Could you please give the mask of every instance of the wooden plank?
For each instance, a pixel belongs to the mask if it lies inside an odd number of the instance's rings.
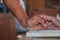
[[[34,30],[27,32],[26,35],[28,37],[60,37],[60,30]]]
[[[0,14],[0,40],[16,40],[16,35],[14,23],[14,19],[12,15],[10,14]]]

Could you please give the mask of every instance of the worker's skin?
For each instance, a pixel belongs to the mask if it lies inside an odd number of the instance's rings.
[[[44,19],[42,19],[42,17],[40,15],[36,15],[31,18],[30,19],[26,12],[23,10],[19,0],[3,0],[5,5],[10,9],[11,11],[16,17],[22,25],[25,26],[25,28],[26,28],[30,30],[31,29],[32,30],[32,29],[43,29],[39,27],[43,27],[44,26],[44,27],[47,27],[46,23],[44,22],[46,18],[44,18],[44,16],[43,16]],[[38,23],[39,25],[37,25]],[[39,24],[39,23],[41,23]],[[32,24],[34,24],[32,25]],[[40,24],[42,24],[40,25]],[[46,15],[47,16],[47,15]],[[50,17],[50,16],[49,16]],[[51,20],[50,21],[51,21]],[[57,23],[58,24],[58,23]],[[59,25],[60,26],[60,25]],[[32,28],[31,28],[32,27]]]

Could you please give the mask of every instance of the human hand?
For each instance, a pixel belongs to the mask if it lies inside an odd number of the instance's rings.
[[[26,28],[29,30],[42,30],[46,29],[47,25],[45,24],[44,19],[43,20],[40,16],[39,18],[39,15],[34,15],[33,17],[28,20],[28,25],[30,26]]]
[[[55,29],[60,29],[60,21],[55,18],[55,17],[44,15],[40,15],[40,17],[41,17],[46,21],[46,25],[49,27],[46,29],[52,29],[57,30]]]
[[[55,30],[60,29],[60,21],[55,18],[55,17],[44,15],[36,15],[34,16],[28,20],[28,25],[29,25],[28,29],[31,30]]]

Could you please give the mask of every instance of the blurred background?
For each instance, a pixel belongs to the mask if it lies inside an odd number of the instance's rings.
[[[0,0],[0,23],[1,21],[0,26],[0,33],[1,37],[0,35],[0,40],[17,40],[15,39],[20,40],[30,40],[28,39],[32,40],[32,38],[27,38],[26,35],[25,35],[28,30],[21,25],[18,21],[12,14],[10,10],[5,6],[2,0]],[[26,11],[29,16],[30,17],[31,17],[36,14],[39,13],[40,14],[44,14],[56,17],[59,21],[60,19],[60,0],[20,0],[22,6],[25,11]],[[22,31],[22,29],[23,29],[23,30]]]

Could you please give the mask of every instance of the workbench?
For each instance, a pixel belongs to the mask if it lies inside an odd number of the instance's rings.
[[[27,38],[28,37],[32,37],[33,39],[31,40],[60,40],[60,30],[33,30],[26,33]]]

